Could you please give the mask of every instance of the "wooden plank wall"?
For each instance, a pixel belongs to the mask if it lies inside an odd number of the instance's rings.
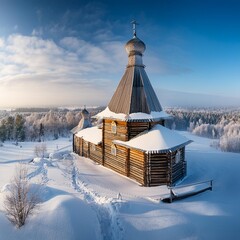
[[[116,134],[112,132],[112,120],[108,119],[103,119],[103,141],[102,145],[95,145],[92,143],[85,141],[81,138],[74,136],[74,152],[80,155],[91,159],[96,162],[105,166],[121,174],[129,177],[135,180],[145,186],[172,185],[177,181],[183,178],[186,174],[185,148],[184,147],[180,149],[180,161],[176,164],[175,159],[176,152],[168,153],[148,154],[139,150],[129,149],[123,146],[115,145],[116,149],[116,156],[110,151],[113,144],[113,140],[119,140],[126,141],[143,131],[150,128],[156,124],[165,124],[162,122],[154,122],[150,123],[146,122],[135,122],[115,121],[117,128]]]
[[[102,146],[100,145],[96,145],[92,143],[89,143],[89,149],[90,147],[89,151],[90,155],[89,158],[96,162],[100,164],[102,164]]]
[[[73,151],[78,154],[80,155],[80,138],[78,138],[75,134],[74,136],[74,142]]]
[[[124,147],[120,146],[116,146],[116,155],[115,157],[112,153],[111,155],[111,149],[109,146],[105,146],[105,152],[104,159],[105,157],[104,166],[105,166],[121,174],[126,175],[127,161],[127,154],[128,150]]]
[[[175,158],[177,151],[170,153],[153,154],[149,154],[148,159],[146,162],[146,179],[145,184],[148,186],[153,186],[164,185],[166,184],[170,186],[173,185],[179,180],[186,176],[186,168],[185,153],[185,149],[184,147],[180,149],[179,148],[180,154],[180,160],[177,164],[175,161]]]
[[[85,141],[82,139],[82,143],[83,149],[82,155],[87,158],[91,157],[90,156],[89,146],[89,142]]]
[[[96,145],[92,143],[86,141],[79,137],[75,136],[74,139],[74,152],[81,156],[92,159],[94,161],[98,163],[102,164],[102,146],[100,145]]]
[[[177,163],[175,163],[175,158],[176,152],[173,152],[172,154],[173,158],[172,173],[172,184],[176,183],[179,180],[183,179],[186,175],[186,171],[187,167],[185,159],[185,147],[184,147],[180,149],[179,148],[180,154],[180,161]]]
[[[137,150],[131,149],[129,151],[129,177],[136,180],[138,182],[143,185],[145,185],[145,153]]]
[[[116,149],[116,157],[111,152],[111,147],[113,143],[113,140],[120,140],[125,141],[129,140],[129,123],[122,121],[116,121],[117,130],[116,133],[112,133],[112,127],[111,129],[112,120],[105,119],[103,125],[104,123],[104,132],[103,136],[104,148],[104,166],[105,166],[121,174],[129,177],[135,180],[144,185],[144,176],[145,178],[144,169],[144,153],[136,150],[131,149],[131,150],[123,146],[115,145]],[[137,123],[130,125],[136,128],[141,127],[141,123]],[[144,127],[148,130],[148,123],[144,123]],[[136,130],[134,134],[139,134]]]
[[[170,158],[170,154],[166,153],[161,153],[156,154],[149,154],[148,156],[148,160],[146,164],[146,185],[149,186],[154,186],[165,185],[165,184],[169,185],[170,181],[170,167],[171,169],[169,158]]]
[[[146,130],[150,130],[154,125],[159,124],[164,126],[164,120],[160,120],[162,121],[154,122],[129,122],[127,123],[128,131],[128,140],[129,140]]]
[[[129,140],[136,136],[140,133],[151,128],[151,123],[147,122],[128,122],[128,140]]]
[[[115,121],[116,125],[116,133],[112,133],[112,120],[108,119],[104,119],[103,122],[103,127],[104,131],[103,138],[103,146],[104,166],[105,166],[121,174],[126,175],[126,165],[128,149],[124,147],[119,146],[115,145],[116,147],[116,156],[111,153],[111,148],[113,144],[113,140],[118,140],[127,141],[128,139],[128,135],[127,122],[123,121]]]
[[[73,151],[77,154],[81,156],[82,156],[82,151],[81,147],[82,139],[80,138],[75,135],[74,136],[74,146]]]

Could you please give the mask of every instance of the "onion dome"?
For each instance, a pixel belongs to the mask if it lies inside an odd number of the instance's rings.
[[[89,113],[86,109],[85,106],[81,113],[82,117],[82,118],[87,119],[89,118]]]
[[[144,42],[139,39],[136,35],[136,21],[133,21],[133,38],[126,43],[125,48],[128,54],[128,64],[124,74],[113,96],[108,105],[109,110],[114,113],[122,113],[128,115],[134,113],[142,113],[151,114],[151,112],[161,112],[162,108],[160,104],[156,94],[145,71],[145,67],[142,60],[142,56],[146,48]]]
[[[138,38],[136,32],[136,21],[134,21],[132,22],[133,26],[133,38],[128,41],[125,46],[126,51],[128,54],[128,63],[127,67],[137,66],[142,67],[144,67],[142,59],[142,56],[146,48],[146,47],[143,41]]]
[[[132,55],[137,54],[142,55],[146,48],[146,47],[143,41],[141,41],[138,37],[134,36],[132,39],[127,42],[125,46],[126,52],[130,55]]]

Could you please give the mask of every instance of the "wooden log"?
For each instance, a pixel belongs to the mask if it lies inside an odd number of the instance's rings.
[[[132,159],[130,159],[130,165],[136,166],[134,165],[138,166],[143,167],[145,166],[144,161],[139,162],[141,161],[135,161]]]
[[[127,153],[127,157],[125,163],[125,170],[126,176],[130,177],[129,176],[130,172],[130,151],[128,148]]]

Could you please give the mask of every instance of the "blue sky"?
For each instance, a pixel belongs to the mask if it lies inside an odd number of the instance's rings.
[[[0,107],[33,106],[106,105],[111,97],[124,72],[127,61],[127,55],[124,49],[125,43],[132,37],[131,20],[136,19],[139,23],[137,30],[138,37],[144,41],[147,47],[143,60],[149,77],[163,105],[177,106],[182,105],[239,105],[240,99],[240,14],[240,2],[231,0],[220,1],[206,0],[131,1],[100,1],[14,0],[0,0]]]

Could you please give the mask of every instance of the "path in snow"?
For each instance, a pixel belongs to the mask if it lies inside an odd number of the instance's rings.
[[[82,238],[81,230],[82,226],[93,229],[98,228],[98,232],[95,238],[83,238],[84,239],[122,239],[126,240],[139,239],[149,239],[154,240],[163,239],[168,240],[176,238],[181,239],[236,239],[240,237],[239,223],[240,209],[239,205],[240,197],[239,189],[240,177],[239,173],[240,165],[240,154],[224,153],[209,146],[211,140],[197,137],[183,131],[182,134],[195,141],[186,148],[186,155],[188,166],[188,174],[181,184],[186,184],[204,180],[213,179],[213,191],[204,193],[170,204],[159,203],[159,198],[169,190],[165,187],[154,187],[150,188],[142,187],[135,182],[85,158],[69,154],[65,158],[57,157],[48,160],[51,164],[46,166],[42,163],[29,164],[31,182],[42,181],[46,180],[46,190],[43,195],[44,201],[40,210],[23,229],[16,231],[6,219],[3,213],[0,213],[1,233],[1,239],[47,239],[69,239],[73,240]],[[19,148],[9,143],[4,143],[4,147],[0,147],[0,179],[1,187],[8,183],[14,172],[15,162],[32,157],[35,143],[25,143]],[[59,149],[70,144],[67,140],[61,147],[58,141],[54,141],[47,146],[50,151],[56,151],[56,143]],[[124,200],[118,201],[117,196],[120,192]],[[0,199],[2,204],[4,194],[2,192]],[[90,210],[84,213],[85,207]],[[90,211],[92,220],[88,218]],[[89,221],[85,225],[87,217]],[[76,157],[75,161],[72,156]]]
[[[37,168],[30,173],[28,175],[28,179],[31,180],[33,178],[38,176],[39,174],[41,177],[41,184],[45,184],[49,181],[48,174],[48,166],[52,166],[52,165],[49,160],[46,159],[36,158],[29,164],[34,164]],[[38,162],[35,162],[36,161]]]
[[[81,179],[81,173],[79,173],[78,168],[75,163],[78,161],[78,158],[73,160],[66,160],[61,162],[65,167],[58,164],[60,169],[62,170],[64,176],[71,181],[71,184],[74,190],[81,194],[81,195],[86,202],[91,204],[92,208],[96,212],[100,225],[103,239],[106,240],[113,239],[119,240],[123,239],[123,229],[121,225],[120,221],[118,217],[118,209],[121,203],[120,201],[106,196],[101,196],[95,191],[89,188],[88,184],[84,183]]]

